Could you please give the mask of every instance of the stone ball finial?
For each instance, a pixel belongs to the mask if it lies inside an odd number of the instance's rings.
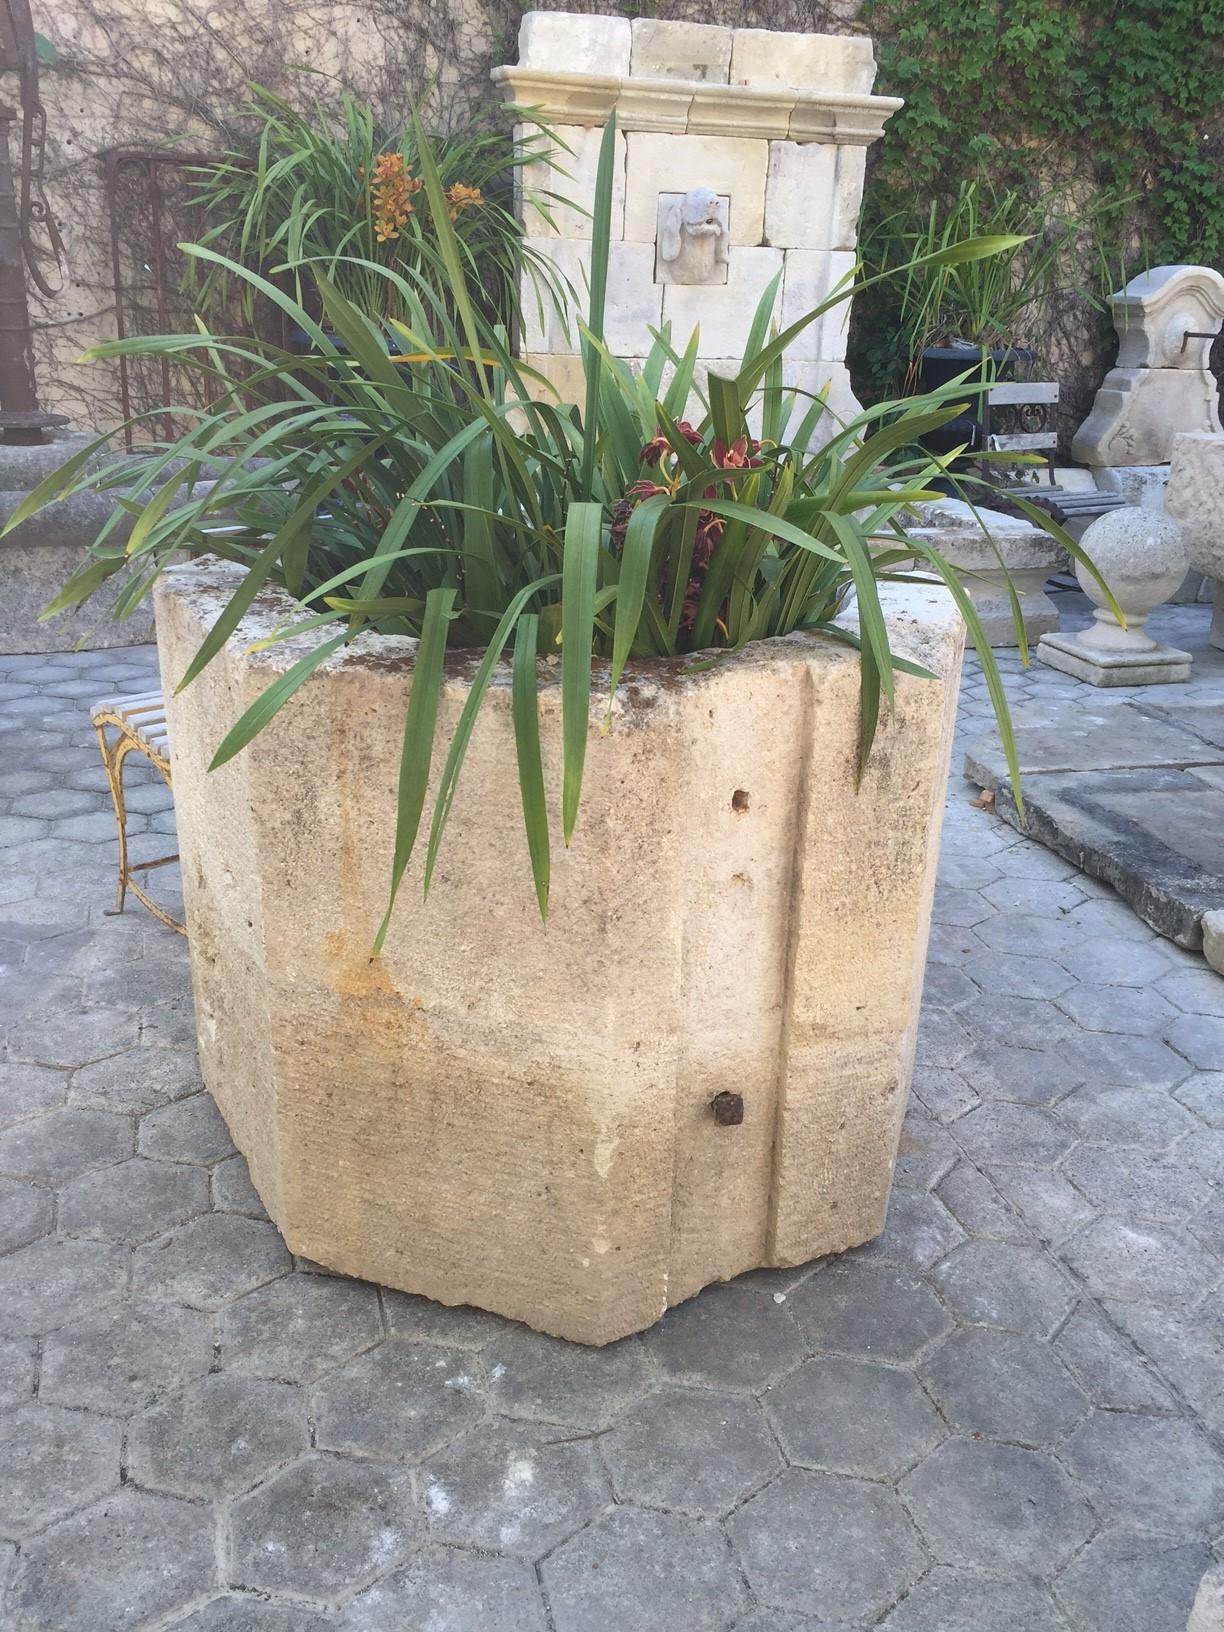
[[[1152,508],[1128,507],[1104,513],[1088,526],[1081,539],[1083,549],[1101,573],[1126,618],[1125,630],[1108,607],[1099,583],[1078,560],[1074,569],[1081,588],[1094,604],[1096,623],[1079,637],[1084,645],[1131,652],[1159,645],[1142,628],[1147,615],[1178,590],[1190,566],[1186,529],[1171,516]]]

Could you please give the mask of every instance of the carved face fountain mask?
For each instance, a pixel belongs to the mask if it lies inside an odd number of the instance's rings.
[[[674,199],[661,210],[658,241],[659,260],[674,268],[674,281],[706,281],[716,266],[727,264],[729,234],[723,219],[723,206],[718,194],[708,187],[697,187]]]

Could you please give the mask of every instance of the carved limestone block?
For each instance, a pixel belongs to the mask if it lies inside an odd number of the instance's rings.
[[[720,285],[727,283],[730,245],[729,215],[730,199],[706,186],[696,186],[684,193],[660,193],[658,201],[655,282],[662,284]]]
[[[1208,369],[1208,353],[1224,319],[1224,276],[1209,267],[1163,265],[1140,275],[1109,299],[1119,337],[1118,363],[1105,378],[1090,414],[1073,439],[1072,453],[1079,462],[1098,467],[1165,464],[1171,459],[1173,439],[1179,432],[1220,432],[1216,383]]]

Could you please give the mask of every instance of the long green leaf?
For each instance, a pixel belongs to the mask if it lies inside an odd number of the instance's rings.
[[[512,667],[512,712],[522,808],[534,884],[541,918],[547,917],[550,882],[550,845],[540,746],[537,681],[538,614],[526,613],[519,619]]]
[[[657,530],[669,503],[667,495],[653,495],[638,506],[631,517],[625,534],[616,604],[609,695],[609,709],[639,628],[650,574]]]
[[[562,570],[562,626],[563,839],[569,845],[578,815],[588,737],[593,633],[598,560],[603,524],[600,505],[583,501],[572,505],[566,522]]]
[[[215,770],[233,758],[258,734],[327,657],[339,649],[348,638],[345,633],[326,642],[301,658],[264,690],[226,734],[209,764],[209,770]]]
[[[373,955],[379,955],[384,944],[398,892],[415,845],[428,784],[442,684],[448,628],[456,595],[454,587],[434,588],[428,592],[404,725],[397,799],[397,818],[391,883],[387,908],[374,940]]]

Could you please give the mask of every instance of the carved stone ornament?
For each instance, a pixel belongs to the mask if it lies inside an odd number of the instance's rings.
[[[664,193],[659,195],[657,238],[656,283],[722,285],[727,283],[730,239],[729,224],[729,198],[715,193],[710,187],[697,186],[684,193]]]

